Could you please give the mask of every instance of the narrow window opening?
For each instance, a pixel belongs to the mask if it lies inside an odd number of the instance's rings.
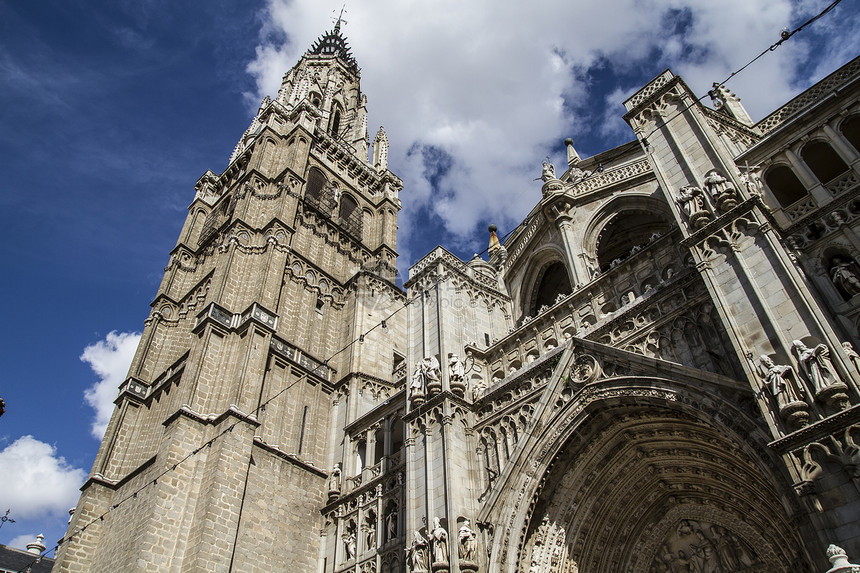
[[[484,333],[485,343],[486,346],[489,347],[491,341],[490,336],[488,333]]]
[[[340,110],[335,110],[332,119],[330,129],[330,133],[333,137],[337,138],[339,131],[340,126],[341,116]]]
[[[306,425],[306,421],[308,412],[308,406],[305,406],[303,410],[303,414],[302,418],[299,443],[298,446],[298,454],[301,454],[303,450],[303,444]]]
[[[317,313],[321,314],[323,313],[324,303],[323,299],[321,297],[317,297],[315,308]]]

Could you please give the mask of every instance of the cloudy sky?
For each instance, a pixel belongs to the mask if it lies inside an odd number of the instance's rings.
[[[66,516],[91,465],[119,383],[124,378],[139,332],[194,193],[193,184],[206,169],[220,172],[263,96],[275,94],[282,75],[331,23],[339,4],[328,0],[210,0],[201,3],[160,0],[45,0],[30,2],[0,0],[0,210],[4,215],[0,252],[6,268],[0,283],[6,325],[0,346],[0,392],[8,411],[0,420],[0,511],[17,520],[0,528],[0,543],[23,545],[41,531],[50,547],[63,535]],[[633,139],[622,119],[621,101],[668,66],[700,94],[777,40],[783,27],[793,29],[830,3],[819,0],[628,0],[527,2],[502,0],[360,0],[347,5],[345,33],[362,70],[362,87],[368,98],[370,137],[383,124],[391,141],[390,167],[405,181],[398,248],[403,270],[438,243],[466,258],[486,247],[488,222],[510,230],[540,197],[540,161],[547,156],[563,166],[565,137],[572,137],[584,158]],[[860,52],[860,5],[848,0],[729,82],[756,120]]]

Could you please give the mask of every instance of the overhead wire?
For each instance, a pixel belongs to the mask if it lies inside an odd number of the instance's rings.
[[[56,554],[61,545],[69,542],[75,537],[80,535],[95,523],[103,522],[105,517],[124,504],[138,497],[146,488],[156,485],[160,479],[179,468],[185,462],[211,446],[216,440],[233,431],[240,422],[236,421],[192,451],[102,513],[89,521],[74,532],[58,541],[54,547],[41,553],[31,562],[18,571],[24,573],[50,553]],[[307,379],[309,375],[322,376],[321,368],[331,369],[328,365],[331,360],[356,344],[364,341],[364,337],[380,327],[386,328],[388,320],[418,299],[423,297],[426,289],[422,289],[421,294],[407,299],[397,308],[383,319],[336,351],[311,370],[266,399],[257,406],[249,416],[254,417],[265,411],[266,406],[300,382]],[[843,0],[835,0],[819,13],[791,31],[783,30],[780,40],[774,43],[735,71],[731,72],[727,78],[717,84],[721,86],[768,53],[773,51],[804,28],[833,10]],[[663,122],[664,126],[704,99],[705,94],[692,102]],[[500,238],[501,243],[532,220],[527,216],[523,221]],[[583,181],[604,170],[602,163],[578,182]],[[445,274],[438,277],[428,286],[432,287],[448,279],[449,275]],[[647,138],[655,133],[661,126],[657,126],[639,141],[647,146]],[[623,154],[619,153],[603,160],[610,162]],[[489,251],[489,246],[475,255],[479,256]]]
[[[784,29],[780,35],[780,39],[772,44],[739,68],[733,71],[721,82],[715,82],[715,86],[723,86],[738,74],[765,55],[774,51],[785,42],[799,32],[834,9],[842,0],[835,0],[820,12],[792,30]],[[639,140],[643,146],[648,146],[648,138],[695,105],[699,103],[713,92],[709,91],[697,98],[668,118],[660,125],[656,126]],[[576,183],[584,181],[592,177],[596,173],[603,171],[602,163]],[[612,156],[603,159],[603,161],[609,163],[625,153],[620,152]]]

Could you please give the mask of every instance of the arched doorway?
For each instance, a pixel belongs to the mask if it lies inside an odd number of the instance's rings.
[[[759,571],[809,571],[796,522],[791,515],[794,494],[780,472],[779,460],[767,449],[767,434],[732,404],[709,398],[703,389],[663,379],[623,377],[591,383],[551,416],[546,427],[498,488],[520,490],[519,501],[504,501],[505,508],[495,516],[511,528],[503,534],[502,549],[493,556],[501,571],[539,573],[646,573],[688,571],[733,573]]]

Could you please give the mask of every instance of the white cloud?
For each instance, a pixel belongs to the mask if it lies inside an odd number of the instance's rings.
[[[412,237],[426,220],[427,211],[441,218],[455,244],[471,236],[479,222],[495,222],[503,229],[518,221],[540,197],[539,184],[532,180],[540,174],[540,160],[549,153],[557,163],[564,163],[562,140],[593,123],[599,133],[619,143],[619,102],[668,66],[681,75],[699,95],[779,38],[779,31],[808,17],[812,12],[787,0],[611,0],[576,3],[575,10],[565,0],[548,0],[539,4],[496,0],[401,2],[370,0],[349,7],[345,33],[362,70],[362,89],[367,93],[371,136],[382,123],[391,141],[390,167],[406,181],[400,224],[401,254],[411,252]],[[269,0],[256,58],[247,68],[258,84],[252,111],[263,94],[275,95],[282,75],[331,23],[328,13],[341,5],[317,0]],[[801,34],[728,83],[754,118],[760,118],[797,93],[797,64],[810,51]],[[625,93],[593,93],[588,72],[607,65],[617,74],[647,74]],[[434,165],[420,149],[437,149],[453,160],[448,170],[431,185],[427,178]],[[857,52],[857,39],[829,49],[835,66],[840,53]],[[601,126],[607,117],[614,117],[612,126]]]
[[[33,533],[27,534],[19,535],[15,537],[10,541],[6,545],[16,548],[26,550],[26,546],[32,542],[36,541],[36,537],[39,533]],[[44,540],[41,542],[44,544]]]
[[[85,470],[70,466],[63,457],[57,455],[57,449],[28,435],[19,438],[0,452],[0,508],[11,509],[10,517],[19,520],[57,518],[67,515],[68,508],[75,505],[80,494],[79,489],[87,476]],[[33,540],[35,534],[23,544]]]
[[[94,408],[96,415],[92,425],[91,432],[96,439],[101,439],[112,414],[118,387],[125,378],[140,339],[140,333],[119,333],[112,331],[104,339],[86,347],[79,359],[89,364],[93,371],[99,376],[99,380],[86,390],[84,396],[87,403]]]

